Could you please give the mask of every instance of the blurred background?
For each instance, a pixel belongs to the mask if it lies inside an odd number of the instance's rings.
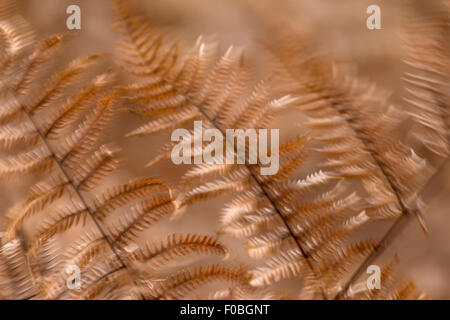
[[[169,37],[180,39],[188,48],[200,34],[217,39],[223,52],[231,44],[245,49],[247,61],[257,73],[265,74],[267,67],[262,49],[257,40],[263,38],[273,24],[283,23],[292,27],[314,43],[318,52],[326,54],[338,61],[351,62],[357,66],[359,74],[372,80],[380,87],[392,92],[392,103],[401,103],[403,65],[401,61],[403,54],[400,37],[402,12],[405,8],[401,0],[172,0],[129,0],[130,7],[137,13],[149,19]],[[418,286],[431,298],[450,299],[450,169],[448,164],[426,193],[426,199],[429,203],[426,214],[426,219],[430,232],[429,236],[424,235],[417,223],[411,223],[385,254],[398,254],[402,269],[417,282]],[[25,17],[36,30],[39,39],[56,32],[66,32],[66,8],[73,3],[81,7],[81,29],[71,43],[71,56],[95,52],[114,52],[114,44],[117,38],[111,27],[114,15],[112,4],[109,0],[17,0]],[[167,141],[167,134],[146,139],[124,140],[123,135],[140,123],[134,116],[126,115],[117,119],[106,140],[114,140],[123,147],[126,163],[121,174],[125,176],[149,175],[163,178],[175,185],[183,169],[166,162],[149,169],[144,169],[145,163],[157,153],[163,141]],[[227,199],[222,199],[191,207],[183,218],[166,225],[172,231],[208,232],[213,234],[219,223],[220,210]],[[5,212],[11,205],[24,197],[28,190],[24,181],[14,184],[2,181],[0,185],[0,212]],[[374,3],[381,7],[382,30],[368,30],[366,26],[366,7]],[[237,240],[226,238],[227,243],[236,248],[235,259],[245,261],[246,251]],[[435,5],[434,1],[410,1],[419,13],[432,10]],[[157,239],[159,232],[166,231],[163,227],[148,236]]]

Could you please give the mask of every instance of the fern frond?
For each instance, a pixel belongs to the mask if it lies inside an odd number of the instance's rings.
[[[44,172],[49,170],[53,167],[53,162],[51,158],[51,154],[45,146],[39,145],[33,149],[14,156],[9,157],[0,162],[0,175],[7,175],[16,174],[14,175],[25,174],[31,172]]]
[[[180,297],[184,297],[198,288],[214,281],[223,280],[238,284],[246,282],[247,278],[245,271],[239,268],[235,269],[227,268],[215,265],[211,265],[199,268],[192,270],[183,271],[176,275],[157,283],[151,293],[151,299],[161,299],[165,300],[170,299],[179,299]]]
[[[45,86],[43,91],[38,98],[30,102],[25,105],[25,109],[32,115],[41,109],[46,107],[52,102],[60,98],[62,94],[62,90],[66,88],[71,85],[76,78],[80,76],[82,72],[88,68],[93,61],[100,57],[97,55],[92,55],[77,59],[73,61],[66,67],[54,75],[52,77]]]
[[[99,219],[103,219],[114,210],[118,207],[123,206],[134,200],[151,195],[155,192],[168,193],[169,191],[166,185],[161,180],[150,178],[138,178],[127,183],[116,187],[107,191],[100,197],[95,200],[94,207],[94,215]]]
[[[139,249],[133,253],[133,259],[145,266],[145,271],[158,268],[177,258],[193,254],[217,255],[226,257],[228,254],[228,249],[222,244],[212,237],[193,234],[182,235],[178,234],[169,235],[166,241],[158,245],[147,243],[144,249]],[[142,270],[142,265],[137,267]]]
[[[41,295],[46,298],[54,299],[64,292],[66,289],[66,272],[67,268],[74,265],[78,266],[81,270],[85,269],[93,261],[99,258],[103,258],[104,253],[108,251],[109,247],[103,236],[102,238],[94,235],[88,234],[76,242],[65,255],[64,263],[45,278],[39,289]]]
[[[139,106],[132,107],[131,111],[154,119],[129,135],[139,135],[170,127],[162,123],[171,117],[191,121],[195,118],[179,118],[180,114],[199,115],[205,126],[219,130],[225,136],[226,128],[251,129],[264,128],[280,112],[296,105],[305,103],[302,99],[289,95],[274,98],[270,81],[261,81],[251,89],[248,97],[244,96],[247,72],[240,54],[230,48],[219,60],[215,59],[215,44],[206,43],[200,38],[191,50],[178,62],[172,63],[166,68],[165,62],[177,57],[172,49],[163,50],[162,39],[148,24],[130,15],[124,3],[118,0],[120,32],[125,38],[118,46],[123,65],[127,65],[138,82],[125,89],[125,97],[134,96],[133,102]],[[281,251],[284,246],[299,253],[304,258],[305,274],[318,275],[307,253],[342,243],[352,232],[366,222],[368,217],[357,220],[351,207],[355,202],[351,198],[337,202],[330,201],[330,211],[334,207],[345,212],[341,218],[348,223],[332,232],[337,223],[330,224],[325,235],[320,236],[321,228],[315,233],[308,228],[303,238],[296,234],[302,214],[297,212],[301,208],[289,206],[291,200],[321,185],[325,185],[340,177],[338,173],[320,171],[302,179],[293,177],[304,160],[306,137],[294,139],[283,145],[280,151],[280,171],[274,176],[263,176],[259,174],[260,165],[250,166],[244,160],[245,166],[221,165],[197,165],[183,177],[179,195],[176,200],[177,210],[174,215],[179,215],[184,207],[216,196],[238,191],[248,191],[245,199],[234,203],[223,220],[229,222],[222,230],[243,238],[248,237],[249,251],[253,257],[268,257]],[[166,158],[176,144],[172,143],[164,146],[161,152],[149,165]],[[202,151],[196,149],[192,139],[187,139],[194,147],[192,154],[200,156]],[[318,241],[322,246],[313,246],[308,249],[309,241]],[[356,144],[346,146],[349,153]],[[322,282],[320,292],[325,295]],[[320,205],[316,204],[316,211],[321,210]],[[318,226],[312,223],[311,228]],[[145,48],[152,48],[149,52]]]
[[[248,171],[244,168],[240,168],[234,172],[232,172],[223,178],[221,179],[206,183],[186,192],[181,199],[178,199],[177,203],[177,207],[180,208],[187,205],[213,197],[217,195],[222,195],[225,193],[243,190],[248,186],[249,182],[249,175]]]
[[[1,252],[1,259],[3,266],[8,276],[8,285],[12,290],[11,294],[15,299],[19,299],[35,295],[36,293],[33,283],[33,279],[29,277],[29,265],[25,255],[23,253],[21,246],[20,240],[15,239],[2,244]]]
[[[336,77],[340,72],[336,65],[327,64],[326,59],[314,57],[315,66],[322,65],[319,80],[313,84],[308,83],[304,70],[311,61],[301,59],[305,53],[297,43],[281,40],[278,46],[269,45],[268,47],[277,59],[279,69],[290,84],[288,92],[297,92],[302,102],[299,109],[308,113],[311,117],[305,124],[317,132],[319,145],[315,150],[327,156],[326,169],[336,171],[335,175],[346,178],[359,179],[369,194],[368,200],[369,204],[365,209],[371,219],[401,218],[405,216],[418,218],[419,223],[424,226],[419,211],[410,209],[415,204],[411,201],[423,185],[429,172],[427,162],[402,141],[391,138],[391,131],[402,122],[395,107],[383,108],[382,112],[379,107],[389,99],[386,94],[369,83],[349,73]],[[364,265],[383,249],[385,245],[373,251],[364,261]],[[358,267],[356,274],[360,275],[363,269]],[[380,114],[374,117],[374,113]]]
[[[39,229],[35,238],[35,240],[30,246],[29,252],[33,252],[41,248],[43,242],[56,235],[57,234],[62,234],[66,231],[75,226],[82,225],[84,226],[89,216],[89,212],[83,208],[69,208],[71,207],[62,209],[53,216],[52,215],[51,220],[45,221]]]
[[[29,55],[21,54],[26,44],[23,23],[16,18],[17,26],[11,25],[12,21],[0,21],[0,36],[6,37],[6,54],[0,62],[5,69],[3,75],[12,82],[0,87],[0,96],[3,103],[0,109],[0,145],[16,153],[0,162],[0,175],[18,173],[23,176],[38,169],[44,169],[49,175],[34,186],[24,204],[10,211],[11,218],[2,237],[0,252],[0,281],[7,284],[0,291],[1,297],[5,294],[15,298],[76,299],[93,299],[131,297],[133,292],[138,292],[137,298],[149,297],[151,290],[142,286],[146,279],[161,271],[163,265],[189,255],[225,256],[228,252],[224,245],[211,237],[199,235],[172,235],[162,245],[139,247],[145,232],[163,217],[173,213],[175,207],[169,187],[160,180],[151,178],[138,178],[109,189],[101,195],[96,195],[96,188],[118,167],[117,148],[109,144],[98,146],[101,135],[111,120],[117,99],[129,89],[120,88],[110,89],[115,76],[108,72],[96,76],[82,87],[75,81],[88,74],[88,70],[100,56],[96,54],[76,59],[58,71],[43,85],[37,81],[45,65],[58,50],[63,42],[63,37],[59,35],[51,37],[37,44]],[[238,273],[218,266],[203,269],[184,282],[198,285],[220,278],[232,280],[238,277]],[[148,63],[159,49],[158,39],[149,47],[139,39],[148,27],[137,28],[131,23],[134,32],[132,43],[140,47]],[[171,95],[156,82],[137,89],[135,97],[152,102],[151,93],[155,99]],[[150,124],[159,128],[153,129],[148,126],[141,132],[164,129],[173,121],[189,121],[192,115],[190,111],[173,115],[164,111],[168,118]],[[157,59],[157,67],[151,72],[169,72],[174,65],[177,50],[174,44],[163,59]],[[75,265],[82,274],[80,291],[69,291],[68,276]],[[65,254],[60,254],[65,248],[63,239],[74,232],[87,232],[87,236],[78,238]],[[138,74],[143,72],[142,68],[131,58],[128,62]],[[130,205],[136,203],[136,207],[124,214],[111,215]],[[179,292],[189,285],[179,283],[167,290]],[[26,150],[16,151],[16,147]]]
[[[284,278],[289,278],[301,274],[303,270],[308,268],[304,259],[302,253],[294,249],[289,251],[284,252],[279,255],[272,258],[268,261],[266,267],[261,267],[257,269],[253,272],[252,277],[250,284],[254,286],[259,286],[268,285],[279,281]]]
[[[448,39],[450,20],[450,11],[443,1],[440,5],[438,14],[416,18],[406,18],[404,22],[404,33],[403,38],[408,56],[404,61],[409,68],[403,77],[406,84],[404,99],[405,103],[411,110],[408,114],[422,127],[423,131],[418,133],[414,136],[432,152],[445,159],[449,156],[450,152],[448,132],[449,132],[449,102],[448,87],[450,68],[448,51],[450,43]]]
[[[196,108],[192,107],[187,107],[180,111],[161,117],[156,120],[154,120],[127,134],[128,137],[135,136],[141,136],[153,134],[163,130],[180,127],[186,123],[194,120],[201,115]]]
[[[21,110],[21,106],[18,100],[14,97],[12,93],[2,93],[1,95],[0,93],[0,98],[2,103],[2,107],[0,110],[0,124],[3,124],[8,122],[17,118]]]
[[[39,141],[39,137],[33,126],[28,123],[26,123],[19,126],[14,125],[10,126],[4,126],[0,127],[0,148],[11,149],[17,145],[22,145],[33,146]]]
[[[0,65],[2,68],[2,73],[9,70],[11,66],[23,52],[34,40],[34,33],[31,27],[25,19],[19,15],[9,15],[0,21],[0,36],[5,43],[5,47],[0,61]]]
[[[87,86],[80,91],[76,96],[66,101],[63,106],[54,112],[47,123],[43,125],[42,131],[46,137],[53,138],[58,138],[62,130],[77,120],[78,120],[80,115],[98,94],[112,82],[113,75],[108,73],[97,76],[88,86]]]
[[[41,183],[36,185],[27,201],[21,206],[12,210],[11,216],[11,220],[8,224],[8,227],[5,235],[6,239],[14,239],[17,233],[22,227],[24,221],[28,218],[40,212],[48,205],[61,198],[67,191],[68,182],[64,179],[51,177],[51,178]]]
[[[140,203],[132,209],[130,214],[126,214],[120,217],[118,221],[113,226],[109,228],[108,236],[110,237],[112,243],[119,248],[124,248],[135,240],[139,238],[140,234],[146,230],[152,225],[165,216],[166,216],[174,212],[175,207],[169,195],[162,194],[148,201],[144,201]]]
[[[98,107],[92,111],[80,125],[76,131],[68,137],[65,140],[55,151],[57,159],[62,163],[68,166],[81,162],[79,161],[90,152],[94,146],[94,144],[113,115],[114,101],[115,94],[114,93],[104,99],[108,102],[100,101]]]
[[[28,90],[31,83],[40,70],[43,66],[43,64],[49,60],[53,54],[55,54],[60,47],[63,39],[62,35],[56,35],[48,38],[38,43],[30,56],[26,60],[21,68],[23,70],[21,78],[15,86],[15,91],[20,94],[26,94]]]
[[[74,175],[73,180],[74,185],[81,191],[88,191],[93,189],[98,186],[102,179],[118,168],[120,164],[119,158],[117,160],[118,149],[110,145],[102,145],[99,149],[86,159],[85,163],[84,163],[78,167]]]

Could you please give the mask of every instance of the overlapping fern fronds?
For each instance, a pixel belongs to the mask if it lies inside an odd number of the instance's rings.
[[[65,40],[63,35],[52,36],[31,46],[30,32],[17,16],[0,21],[0,31],[4,45],[1,74],[0,145],[7,155],[0,162],[0,177],[10,179],[32,176],[40,180],[32,188],[25,202],[16,206],[8,213],[9,219],[1,237],[0,260],[0,297],[8,299],[42,299],[157,298],[187,296],[200,286],[219,279],[230,281],[238,288],[247,288],[247,276],[244,269],[235,269],[219,265],[201,267],[196,271],[184,271],[184,277],[169,274],[156,276],[165,264],[189,255],[227,256],[228,251],[221,243],[209,236],[175,234],[159,245],[149,244],[141,248],[137,244],[146,230],[173,212],[175,208],[170,189],[162,181],[152,178],[137,178],[101,192],[99,185],[121,165],[118,156],[119,150],[111,144],[100,144],[100,138],[115,112],[119,91],[113,87],[114,76],[110,73],[95,75],[88,72],[101,57],[93,55],[76,59],[57,71],[41,86],[37,80],[48,69],[49,62],[61,49]],[[74,290],[68,283],[72,271],[80,271],[79,287]],[[63,244],[69,239],[75,239],[75,243]]]
[[[0,9],[0,130],[0,179],[34,178],[27,200],[9,210],[7,225],[2,229],[0,255],[0,297],[11,299],[180,299],[192,297],[219,299],[278,298],[276,290],[258,290],[286,279],[297,279],[300,287],[281,296],[288,298],[357,299],[402,299],[421,298],[413,282],[403,282],[394,271],[396,260],[381,264],[382,290],[369,290],[362,274],[388,246],[408,220],[416,220],[427,231],[419,195],[434,171],[425,149],[413,147],[396,135],[396,129],[407,121],[398,107],[390,104],[388,95],[358,76],[323,57],[315,56],[295,32],[266,40],[265,46],[272,54],[270,76],[254,85],[242,52],[232,47],[221,56],[216,44],[200,38],[187,53],[183,53],[177,42],[169,42],[149,23],[131,14],[123,0],[115,2],[118,17],[115,28],[120,35],[117,63],[132,84],[117,84],[113,72],[101,73],[102,56],[94,54],[76,59],[59,69],[50,63],[65,45],[67,35],[56,35],[36,43],[30,27],[12,8],[14,3]],[[265,129],[286,118],[296,120],[282,128],[290,133],[279,147],[279,171],[273,175],[261,175],[262,161],[254,164],[234,150],[234,158],[243,164],[199,163],[188,168],[174,190],[158,179],[142,176],[105,189],[105,179],[112,176],[121,164],[119,147],[103,141],[103,134],[121,103],[146,121],[127,135],[134,139],[181,127],[188,128],[193,159],[205,156],[209,146],[192,126],[196,120],[202,120],[203,129],[213,129],[226,140],[226,129]],[[444,159],[448,158],[448,10],[430,18],[409,21],[407,42],[409,71],[405,76],[407,91],[405,99],[410,115],[422,128],[410,131],[425,147]],[[169,216],[177,217],[196,204],[226,194],[232,197],[222,210],[220,234],[232,235],[246,243],[252,270],[223,263],[204,265],[195,263],[180,271],[175,262],[188,256],[227,257],[231,254],[223,243],[208,235],[171,233],[156,243],[145,241],[146,232]],[[380,240],[366,239],[364,233],[379,221],[392,223]],[[170,159],[172,149],[184,142],[168,142],[147,166]],[[81,289],[73,291],[67,281],[75,268],[81,271]],[[306,169],[308,161],[316,163],[313,170]],[[220,283],[219,289],[207,286],[214,282]],[[295,122],[306,117],[294,130]]]
[[[205,128],[217,129],[225,136],[225,129],[253,129],[265,128],[284,110],[313,105],[318,117],[311,119],[310,126],[321,129],[322,135],[313,138],[324,142],[325,148],[315,147],[317,151],[331,156],[322,169],[303,178],[296,176],[307,152],[315,149],[308,146],[310,138],[301,136],[285,142],[280,148],[280,171],[272,176],[259,175],[260,165],[210,164],[195,165],[182,177],[176,204],[178,212],[190,205],[222,194],[239,191],[239,195],[223,209],[223,231],[246,241],[250,257],[267,259],[266,266],[255,269],[250,282],[253,286],[268,285],[285,278],[300,277],[305,281],[304,291],[310,297],[330,298],[345,292],[345,297],[354,298],[345,286],[345,280],[355,263],[377,251],[380,246],[376,241],[351,239],[352,234],[373,220],[397,217],[407,211],[406,207],[416,188],[412,178],[421,178],[419,173],[424,167],[424,162],[409,148],[382,135],[378,130],[380,125],[390,128],[395,122],[387,114],[377,122],[369,121],[367,117],[378,101],[373,101],[373,95],[367,94],[367,87],[347,82],[336,86],[325,79],[326,74],[309,74],[304,83],[316,83],[314,89],[299,92],[291,89],[284,96],[274,93],[269,82],[260,82],[248,94],[247,77],[241,56],[230,49],[219,59],[211,46],[200,39],[186,55],[180,55],[176,43],[163,44],[161,35],[146,22],[131,15],[122,1],[116,1],[119,18],[116,29],[123,36],[118,45],[119,65],[134,77],[133,84],[125,88],[125,100],[131,104],[130,110],[149,120],[146,124],[130,133],[129,136],[145,136],[171,128],[188,127],[197,119],[202,119]],[[369,204],[351,191],[345,180],[351,177],[361,178],[370,195]],[[169,158],[171,150],[177,144],[173,142],[167,144],[150,164]],[[192,157],[201,156],[204,149],[194,149]],[[357,109],[368,101],[367,109]],[[289,78],[290,87],[298,82]],[[193,146],[199,144],[190,140]]]

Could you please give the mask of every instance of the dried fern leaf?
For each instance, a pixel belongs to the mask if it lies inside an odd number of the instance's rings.
[[[223,280],[238,284],[241,283],[245,283],[247,279],[245,272],[241,269],[232,269],[214,265],[211,265],[199,268],[192,270],[183,271],[178,274],[171,277],[162,282],[157,283],[151,293],[151,299],[161,299],[165,300],[170,299],[178,299],[187,295],[200,287],[217,280]]]
[[[97,198],[94,204],[94,215],[99,219],[103,219],[117,208],[125,205],[134,200],[142,198],[151,195],[155,192],[168,193],[169,191],[167,186],[161,180],[150,178],[138,178],[127,183],[116,187],[107,191],[102,196]]]
[[[24,204],[16,208],[13,208],[12,212],[10,213],[11,219],[8,223],[7,230],[5,236],[8,239],[12,239],[16,237],[17,232],[21,229],[23,224],[26,219],[42,211],[45,207],[59,199],[67,192],[68,183],[64,178],[58,177],[52,177],[39,184],[37,184],[27,200]]]
[[[74,97],[67,100],[62,107],[57,110],[51,115],[50,119],[42,128],[42,132],[44,132],[44,136],[51,138],[56,138],[60,136],[61,131],[71,124],[79,119],[81,112],[85,110],[92,101],[94,99],[98,96],[98,94],[112,82],[113,75],[108,73],[97,76],[90,84],[84,88]]]
[[[73,83],[74,80],[81,75],[82,72],[88,68],[93,61],[100,57],[97,55],[92,55],[81,58],[72,61],[69,65],[53,75],[46,85],[43,91],[37,99],[33,99],[33,101],[26,104],[25,108],[32,115],[41,109],[44,108],[54,101],[60,98],[62,94],[62,90],[66,88]]]
[[[153,269],[157,269],[175,259],[189,255],[194,254],[217,255],[226,257],[228,254],[228,249],[222,244],[212,237],[193,234],[180,235],[180,234],[169,235],[166,241],[158,245],[147,243],[144,249],[139,249],[133,253],[133,259],[141,264],[136,267],[147,272]]]
[[[119,248],[123,248],[137,240],[144,231],[164,217],[170,214],[174,211],[175,207],[170,196],[166,194],[162,194],[150,200],[139,203],[136,207],[132,208],[131,213],[123,215],[118,220],[113,226],[109,228],[108,235],[113,245]]]
[[[424,16],[417,18],[410,17],[405,19],[404,24],[403,40],[408,56],[404,61],[409,68],[403,77],[406,84],[404,99],[406,105],[411,109],[410,116],[423,128],[423,132],[416,133],[415,137],[425,145],[432,152],[443,158],[447,158],[450,153],[448,131],[449,133],[449,100],[448,87],[450,67],[448,54],[450,43],[448,39],[450,15],[450,9],[442,2],[439,8],[439,13],[432,16]]]

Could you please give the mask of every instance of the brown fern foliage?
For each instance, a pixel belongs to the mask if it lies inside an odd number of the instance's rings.
[[[1,268],[1,297],[11,299],[96,299],[125,298],[162,298],[187,296],[197,288],[218,279],[230,281],[237,287],[246,285],[246,273],[244,269],[235,270],[219,265],[202,267],[195,272],[185,271],[184,276],[158,274],[164,265],[189,255],[227,256],[228,250],[211,236],[191,234],[172,235],[162,244],[147,243],[143,248],[137,245],[144,232],[172,213],[175,207],[170,188],[159,179],[141,177],[100,192],[99,185],[119,167],[118,148],[110,144],[101,144],[100,138],[115,112],[120,90],[113,88],[114,75],[110,73],[94,75],[88,72],[101,57],[94,55],[79,58],[53,73],[43,85],[36,81],[49,66],[49,60],[60,51],[65,41],[65,35],[52,36],[32,45],[27,27],[17,16],[2,21],[0,26],[5,54],[2,60],[1,117],[1,147],[10,154],[1,160],[1,176],[9,179],[33,176],[40,180],[33,185],[25,202],[16,206],[8,213],[9,219],[2,234],[0,254]],[[75,267],[82,275],[77,290],[70,290],[69,278]],[[71,235],[77,235],[74,243],[62,241]]]
[[[313,46],[298,33],[283,26],[264,36],[263,51],[269,59],[267,77],[255,83],[242,51],[231,47],[222,56],[216,43],[199,38],[187,53],[177,41],[170,41],[148,22],[132,14],[125,1],[115,0],[116,18],[114,28],[120,37],[114,63],[120,68],[104,68],[109,60],[98,53],[78,58],[61,67],[51,60],[63,54],[69,35],[60,34],[38,41],[27,22],[15,12],[13,1],[0,8],[0,152],[0,179],[23,179],[31,185],[27,198],[9,210],[7,224],[2,228],[0,254],[0,298],[13,299],[184,299],[188,298],[229,299],[412,299],[423,298],[412,281],[406,280],[395,271],[397,257],[386,262],[377,260],[409,221],[416,221],[427,232],[421,193],[449,155],[448,82],[449,78],[448,6],[430,17],[405,19],[405,48],[407,53],[404,104],[394,105],[387,94],[348,68],[323,55],[317,55]],[[167,142],[146,167],[169,160],[173,151],[187,143],[193,160],[203,158],[214,141],[205,142],[194,123],[201,119],[202,129],[211,129],[232,146],[233,162],[195,164],[188,167],[174,187],[155,177],[134,177],[123,183],[109,182],[127,160],[115,142],[105,141],[105,132],[119,110],[129,111],[145,121],[127,134],[127,139],[149,139],[158,133],[184,127],[190,132],[179,142]],[[267,129],[281,124],[284,132],[278,152],[280,169],[274,175],[263,175],[260,171],[268,165],[260,159],[255,162],[241,152],[226,134],[228,129]],[[172,231],[161,239],[148,241],[148,232],[170,218],[177,218],[200,203],[225,195],[229,197],[219,216],[221,227],[210,235]],[[232,236],[245,243],[250,261],[247,268],[224,260],[234,255],[216,236]],[[375,261],[381,265],[382,290],[369,289],[363,273]],[[295,279],[295,292],[278,292],[276,284],[287,279]],[[374,238],[366,237],[381,223],[387,224],[386,232]],[[404,137],[398,134],[400,126],[411,126],[410,135]],[[71,276],[78,271],[83,275],[78,279]],[[251,147],[250,140],[244,144],[247,152]]]
[[[163,44],[161,35],[147,23],[131,15],[123,2],[117,1],[119,17],[117,30],[123,36],[118,45],[119,65],[133,77],[133,84],[125,88],[124,100],[133,103],[129,110],[151,120],[132,132],[128,136],[145,136],[174,127],[187,126],[197,119],[203,120],[204,128],[218,129],[224,137],[226,129],[263,129],[283,111],[297,109],[312,115],[305,125],[312,129],[311,137],[300,136],[285,142],[280,148],[280,171],[272,176],[263,176],[258,173],[262,164],[252,165],[245,161],[245,165],[223,164],[203,164],[194,166],[181,179],[176,202],[178,215],[189,205],[228,193],[240,193],[223,209],[223,231],[244,240],[252,258],[267,260],[266,265],[253,270],[250,284],[257,287],[271,284],[285,278],[300,277],[304,280],[303,294],[296,297],[347,298],[360,297],[361,292],[353,294],[353,285],[367,265],[381,253],[406,217],[416,216],[425,230],[424,220],[414,200],[426,180],[428,167],[425,160],[406,144],[392,138],[390,133],[402,120],[397,118],[395,108],[384,109],[388,99],[370,84],[349,73],[334,72],[335,68],[323,58],[306,58],[303,43],[296,47],[295,35],[271,41],[269,47],[277,59],[276,86],[284,90],[272,90],[273,81],[262,81],[249,91],[246,86],[247,72],[241,55],[231,48],[219,59],[213,45],[199,39],[192,49],[180,58],[176,43]],[[352,235],[379,219],[398,219],[381,242],[355,239]],[[304,177],[296,176],[308,152],[316,152],[326,156],[321,169]],[[167,144],[149,165],[170,157],[170,152],[178,143]],[[355,180],[363,186],[367,194],[364,198],[351,191],[347,183]],[[413,297],[413,290],[406,290],[404,296],[386,292],[383,297]],[[193,159],[203,153],[193,138]]]

